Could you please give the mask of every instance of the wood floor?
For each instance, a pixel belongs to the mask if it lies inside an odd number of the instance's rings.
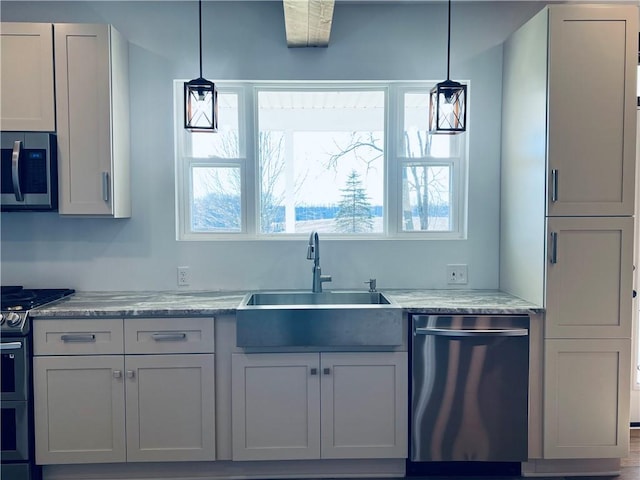
[[[567,477],[567,480],[592,480],[596,479],[601,480],[640,480],[640,429],[635,429],[630,431],[630,451],[629,455],[621,460],[621,473],[619,476],[609,477]]]
[[[630,445],[630,452],[628,457],[623,459],[621,463],[622,467],[622,472],[620,476],[616,477],[619,480],[640,480],[640,429],[631,430]]]
[[[630,431],[630,452],[628,457],[621,460],[621,474],[618,476],[608,477],[604,476],[596,477],[591,476],[587,477],[566,477],[566,479],[562,477],[547,477],[536,479],[539,480],[640,480],[640,429],[635,429]],[[498,478],[492,477],[475,477],[469,478],[455,477],[455,480],[498,480]],[[453,477],[430,477],[426,479],[415,479],[418,480],[451,480]],[[500,477],[503,480],[519,480],[521,479]],[[528,480],[536,480],[535,478]]]

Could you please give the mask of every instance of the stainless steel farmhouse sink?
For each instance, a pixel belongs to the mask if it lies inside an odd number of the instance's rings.
[[[286,308],[299,305],[391,305],[392,303],[390,299],[380,292],[348,291],[328,291],[317,293],[305,291],[291,291],[287,292],[272,292],[250,293],[242,301],[248,306],[282,306]]]
[[[330,346],[394,346],[403,344],[402,308],[382,292],[351,291],[328,291],[315,293],[307,291],[274,291],[248,293],[242,300],[236,312],[236,338],[238,347]]]

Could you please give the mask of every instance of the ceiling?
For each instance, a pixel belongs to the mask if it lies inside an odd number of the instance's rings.
[[[335,3],[359,3],[363,4],[370,3],[427,3],[444,2],[448,0],[282,0],[284,9],[286,36],[288,47],[327,47],[329,43]],[[532,2],[549,3],[570,3],[574,2],[589,3],[602,3],[604,0],[527,0]],[[457,0],[457,3],[492,2],[506,2],[515,0]],[[616,0],[617,3],[637,3],[637,0]]]

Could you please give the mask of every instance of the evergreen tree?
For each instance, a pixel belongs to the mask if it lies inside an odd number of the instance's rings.
[[[348,233],[359,233],[372,231],[373,227],[373,221],[370,202],[358,173],[353,169],[348,177],[345,188],[341,189],[342,195],[342,199],[339,204],[339,209],[336,215],[335,219],[337,231]]]

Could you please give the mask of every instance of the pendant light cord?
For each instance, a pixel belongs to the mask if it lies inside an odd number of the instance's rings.
[[[202,78],[202,0],[199,0],[199,63],[200,73],[199,77]]]
[[[447,55],[447,80],[450,80],[450,56],[451,34],[451,0],[448,0],[448,32]]]

